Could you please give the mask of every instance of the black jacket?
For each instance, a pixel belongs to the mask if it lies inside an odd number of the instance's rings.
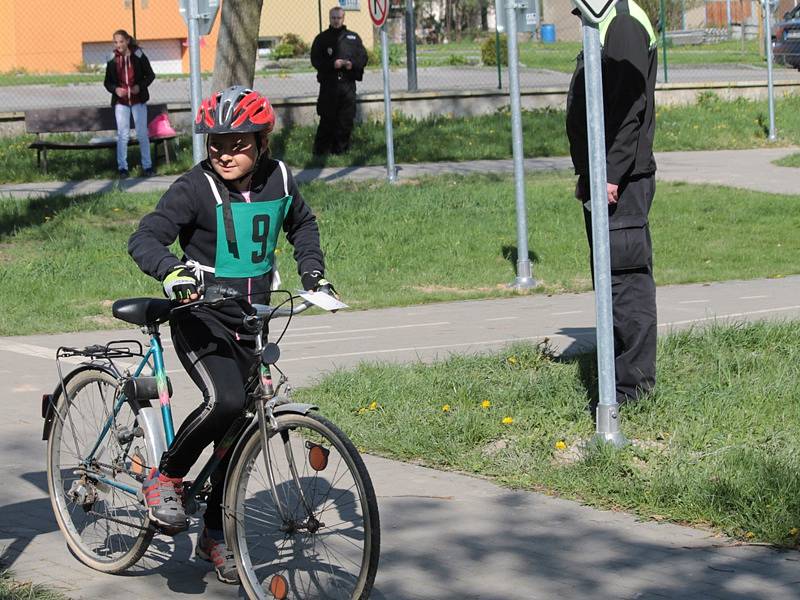
[[[333,82],[343,79],[347,81],[361,81],[363,77],[363,72],[368,59],[366,50],[359,35],[343,26],[337,29],[330,27],[316,36],[312,44],[311,55],[312,66],[317,70],[317,79],[319,83]],[[344,59],[352,62],[352,70],[334,69],[334,63],[336,59]]]
[[[130,55],[131,63],[134,69],[134,84],[138,85],[140,89],[138,96],[141,103],[146,103],[149,99],[148,87],[155,80],[155,75],[146,56],[140,48],[136,48]],[[115,61],[115,57],[107,62],[104,82],[104,86],[111,95],[111,104],[112,106],[118,103],[118,98],[115,91],[119,85]]]
[[[159,201],[154,211],[143,217],[138,228],[129,239],[128,250],[133,259],[144,272],[161,282],[169,271],[190,259],[211,267],[215,267],[217,230],[216,201],[205,173],[211,173],[221,194],[227,192],[232,203],[245,201],[241,193],[227,188],[213,170],[209,162],[205,160],[194,167],[172,184]],[[324,271],[324,261],[316,218],[300,194],[293,176],[287,166],[287,185],[292,201],[282,228],[293,247],[299,273],[316,270]],[[265,159],[260,161],[251,184],[250,202],[273,200],[284,197],[284,180],[277,160]],[[267,274],[259,278],[225,279],[224,284],[243,293],[252,292],[251,302],[264,303],[268,296],[271,274]],[[177,238],[184,256],[180,259],[171,252],[169,247]],[[204,273],[205,285],[213,284],[216,280],[213,273]]]
[[[656,167],[653,148],[655,128],[655,104],[654,99],[657,65],[657,48],[650,46],[648,33],[639,21],[627,14],[617,14],[608,27],[602,51],[602,67],[608,183],[619,184],[623,179],[655,173]],[[581,52],[569,89],[566,125],[572,159],[576,174],[586,176],[589,172],[584,66]]]

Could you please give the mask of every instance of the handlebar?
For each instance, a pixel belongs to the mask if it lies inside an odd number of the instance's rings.
[[[227,301],[239,299],[246,299],[247,295],[229,287],[217,285],[207,287],[202,298],[196,301],[176,306],[172,309],[173,312],[190,309],[200,306],[209,306],[213,308],[217,308]],[[305,299],[299,302],[287,302],[288,306],[281,305],[274,307],[270,305],[254,303],[250,305],[256,310],[256,317],[266,317],[270,319],[278,317],[287,317],[299,314],[314,305]],[[298,296],[292,295],[292,300]]]

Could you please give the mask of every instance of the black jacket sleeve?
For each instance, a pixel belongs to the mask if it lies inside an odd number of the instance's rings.
[[[113,58],[107,62],[105,75],[104,82],[104,86],[107,91],[112,94],[112,97],[116,97],[117,77],[115,64]]]
[[[603,50],[603,80],[607,158],[607,178],[609,183],[617,184],[633,169],[636,157],[640,129],[643,125],[644,115],[647,99],[646,92],[648,68],[649,45],[647,31],[630,15],[619,15],[610,24]]]
[[[327,30],[314,37],[310,54],[312,66],[318,71],[318,80],[320,81],[334,77],[335,73],[334,65],[335,57],[332,55],[329,56],[326,51],[326,39],[328,32]]]
[[[358,39],[358,47],[355,52],[351,61],[353,65],[352,69],[354,76],[358,81],[362,81],[364,70],[367,64],[368,58],[367,52],[360,37]]]
[[[138,229],[129,237],[128,252],[143,272],[161,281],[169,271],[183,263],[169,249],[181,230],[195,221],[196,209],[193,198],[197,196],[188,177],[184,175],[171,185],[159,201],[154,211],[144,216],[140,222]]]
[[[297,264],[298,274],[315,270],[324,271],[324,259],[320,244],[320,238],[319,231],[315,216],[304,200],[300,192],[292,174],[287,167],[288,188],[292,201],[289,211],[283,224],[283,228],[287,238],[294,248],[294,258]]]
[[[155,76],[148,58],[140,49],[137,52],[141,68],[141,72],[139,75],[139,79],[138,83],[141,88],[147,88],[153,83]]]

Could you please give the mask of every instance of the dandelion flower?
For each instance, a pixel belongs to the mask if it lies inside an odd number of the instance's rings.
[[[755,534],[751,531],[749,531],[745,533],[745,536],[747,539],[751,539],[755,537]]]
[[[507,362],[511,364],[515,364],[517,363],[517,359],[516,356],[512,355],[513,356],[508,357]]]
[[[794,527],[789,530],[789,534],[792,536],[796,536],[800,533],[800,529],[796,528],[798,527]]]
[[[442,407],[442,411],[445,412],[450,412],[451,408],[449,404],[444,404]]]
[[[560,440],[555,443],[555,448],[558,450],[565,450],[567,446],[566,445],[564,441]]]
[[[514,424],[513,423],[513,418],[508,416],[502,419],[502,423],[506,425]]]
[[[488,400],[483,400],[481,403],[481,407],[485,409],[487,409],[491,406],[491,402]]]
[[[369,406],[369,410],[371,411],[375,411],[378,407],[378,406],[377,402],[373,401]]]

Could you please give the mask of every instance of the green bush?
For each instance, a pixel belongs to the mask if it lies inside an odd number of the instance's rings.
[[[389,66],[399,66],[403,64],[403,60],[404,46],[390,44],[389,49]],[[367,49],[368,59],[368,65],[373,66],[380,66],[382,58],[381,53],[381,47],[378,46],[372,50]]]
[[[274,48],[272,53],[272,57],[276,59],[281,59],[290,58],[294,57],[294,48],[289,44],[280,43]]]
[[[291,33],[287,33],[280,37],[279,47],[286,44],[292,48],[292,53],[291,57],[299,57],[309,53],[309,45],[297,34]]]
[[[455,54],[451,54],[447,59],[447,64],[453,66],[466,65],[470,63],[464,56]]]
[[[496,40],[493,38],[487,38],[481,45],[481,59],[483,64],[487,66],[494,66],[498,65],[496,47]],[[507,35],[500,35],[500,64],[504,66],[508,65]]]

